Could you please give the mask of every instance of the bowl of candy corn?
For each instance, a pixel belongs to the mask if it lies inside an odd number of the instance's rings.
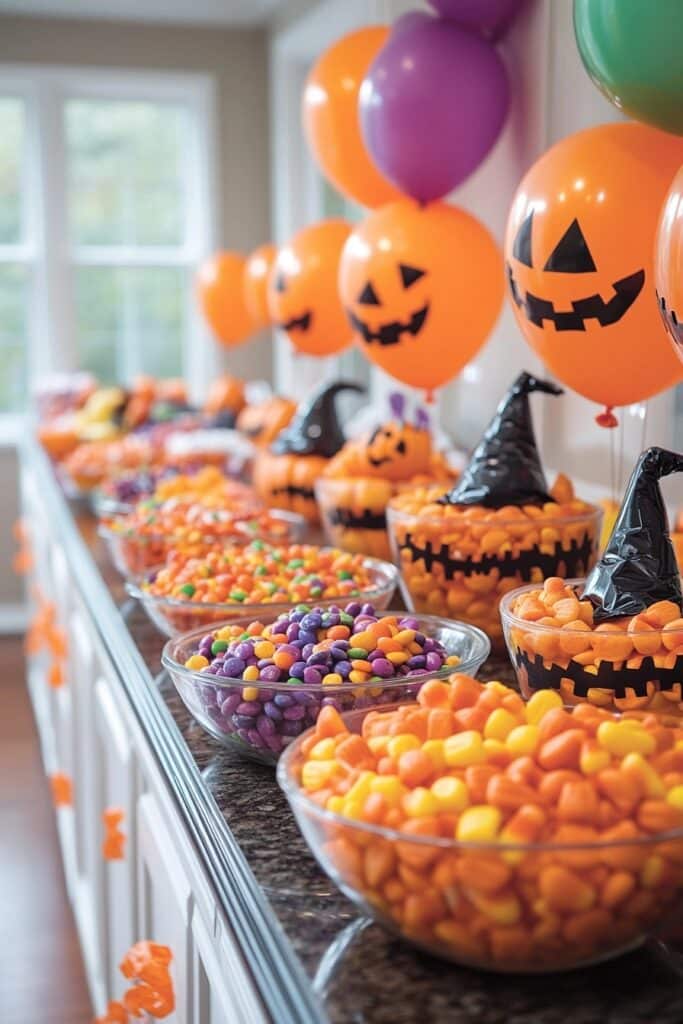
[[[274,763],[288,744],[315,722],[322,707],[346,710],[377,707],[415,698],[426,679],[445,676],[457,666],[475,675],[490,651],[487,636],[470,626],[434,617],[378,610],[371,603],[355,600],[341,605],[298,605],[285,612],[263,609],[257,620],[242,617],[211,630],[199,629],[167,642],[161,659],[188,709],[210,734],[223,743],[263,762]]]
[[[171,550],[163,567],[153,572],[138,583],[130,581],[125,585],[129,594],[141,601],[151,619],[164,634],[172,636],[232,619],[248,617],[255,621],[265,612],[285,613],[297,604],[308,603],[324,606],[343,603],[356,599],[380,609],[386,609],[397,586],[398,572],[391,563],[329,548],[305,544],[271,545],[262,540],[255,540],[248,544],[219,547],[200,557],[188,557],[180,550]]]
[[[542,972],[573,969],[604,960],[636,947],[671,915],[680,914],[683,877],[683,729],[663,724],[655,715],[617,714],[584,702],[566,709],[559,694],[540,690],[526,704],[518,693],[498,682],[481,683],[463,674],[425,682],[413,703],[340,715],[333,706],[321,709],[314,727],[290,744],[278,764],[278,778],[312,853],[333,881],[362,910],[419,947],[458,963],[501,972]]]

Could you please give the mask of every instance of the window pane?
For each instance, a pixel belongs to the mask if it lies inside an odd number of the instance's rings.
[[[133,101],[73,100],[66,103],[66,125],[70,234],[73,243],[84,245],[171,245],[183,243],[185,234],[184,201],[184,153],[187,143],[187,109],[177,105]]]
[[[10,264],[0,264],[0,411],[24,411],[26,395],[26,354],[28,338],[29,279],[27,269],[22,266]]]
[[[112,383],[128,380],[137,373],[145,372],[160,376],[174,376],[182,373],[182,342],[185,331],[186,301],[188,285],[187,272],[180,268],[155,268],[81,267],[76,268],[76,333],[79,366],[96,374],[103,382]]]
[[[21,100],[9,97],[0,97],[0,244],[15,244],[20,242],[23,236],[22,223],[22,171],[24,155],[24,105]]]

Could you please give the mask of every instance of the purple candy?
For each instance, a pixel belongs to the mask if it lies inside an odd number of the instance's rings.
[[[253,656],[253,644],[246,642],[240,642],[234,650],[234,655],[241,659],[246,660]]]
[[[276,727],[273,720],[263,713],[257,719],[257,728],[262,737],[266,739],[275,733]]]
[[[264,741],[257,729],[252,728],[247,731],[248,742],[253,746],[257,748],[263,748],[265,745]]]
[[[345,678],[347,678],[352,669],[351,663],[347,660],[338,660],[335,666],[335,671],[341,675]]]
[[[296,678],[303,678],[303,675],[306,668],[306,662],[302,660],[298,660],[292,664],[289,671],[289,675]]]
[[[281,669],[280,669],[275,665],[269,664],[261,669],[260,678],[265,681],[272,682],[276,682],[281,680],[283,674]]]
[[[241,677],[246,665],[243,659],[239,657],[232,656],[227,658],[223,664],[223,674],[228,677],[237,678]]]
[[[238,706],[241,702],[241,695],[234,693],[227,697],[221,704],[221,713],[225,718],[229,718],[235,711]]]
[[[233,714],[232,719],[233,724],[237,727],[239,731],[245,729],[249,729],[253,727],[254,720],[253,716],[237,714]]]
[[[417,655],[410,658],[407,663],[408,668],[413,669],[423,669],[426,665],[426,657],[423,655]]]
[[[322,681],[322,675],[314,666],[308,666],[304,669],[303,678],[304,683],[311,685],[320,685]]]
[[[287,694],[281,693],[277,693],[273,699],[278,708],[283,709],[283,710],[289,708],[294,702],[293,697]]]
[[[262,710],[260,702],[256,701],[243,701],[237,706],[236,710],[239,715],[257,716]]]
[[[294,698],[297,704],[302,705],[307,707],[317,702],[315,696],[311,693],[305,690],[301,690],[294,693]],[[284,717],[287,717],[286,712]]]
[[[372,668],[373,674],[380,676],[382,678],[390,678],[396,674],[396,668],[389,660],[384,657],[380,657],[372,661]]]
[[[438,670],[442,667],[444,660],[440,654],[434,651],[429,651],[425,657],[425,668],[429,671],[434,671]]]
[[[289,625],[286,631],[287,640],[291,642],[297,639],[299,635],[300,628],[298,623],[294,622]]]
[[[264,711],[266,715],[274,721],[278,722],[282,720],[283,714],[279,707],[272,701],[267,701],[264,705]]]
[[[295,721],[304,717],[305,711],[304,706],[297,704],[288,708],[284,712],[284,719],[287,721]]]
[[[282,723],[281,735],[289,737],[296,737],[303,731],[303,722],[298,720],[288,720]]]

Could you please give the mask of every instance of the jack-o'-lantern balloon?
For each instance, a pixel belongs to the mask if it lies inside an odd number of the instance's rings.
[[[670,180],[683,159],[683,140],[637,123],[620,123],[593,127],[562,140],[541,157],[520,183],[509,217],[505,242],[506,268],[514,312],[527,341],[557,378],[584,396],[609,407],[642,401],[681,379],[681,368],[661,326],[653,284],[653,252],[657,220]]]
[[[269,450],[260,452],[254,465],[253,482],[258,494],[270,507],[286,509],[301,514],[311,523],[319,523],[319,518],[313,485],[330,460],[343,446],[345,438],[339,419],[335,399],[340,392],[349,391],[364,392],[364,388],[354,383],[339,381],[331,384],[326,384],[304,404],[290,424],[277,438]]]
[[[269,277],[268,290],[268,304],[273,323],[285,331],[295,348],[302,353],[317,356],[325,356],[337,353],[350,344],[352,335],[338,294],[337,281],[341,251],[351,231],[350,225],[342,219],[330,219],[310,226],[299,232],[279,250]]]
[[[236,427],[258,447],[268,447],[290,422],[296,411],[296,404],[291,400],[281,396],[275,395],[261,402],[246,406],[238,415]]]
[[[683,168],[681,168],[672,183],[662,210],[657,233],[655,260],[655,279],[656,293],[661,316],[672,340],[679,359],[683,360]]]
[[[277,247],[270,242],[259,247],[249,255],[244,266],[243,279],[244,297],[246,306],[250,314],[259,328],[267,326],[270,322],[267,295],[267,287],[269,275],[277,253]]]
[[[460,209],[437,201],[424,206],[405,198],[371,213],[350,235],[341,257],[339,283],[341,297],[357,341],[367,358],[400,381],[430,392],[453,378],[481,347],[494,325],[502,304],[504,284],[501,254],[491,235],[474,217]]]
[[[207,322],[217,340],[226,347],[233,347],[243,343],[259,327],[247,308],[244,295],[243,281],[245,258],[241,253],[230,251],[216,253],[205,261],[200,267],[197,275],[196,286],[198,301]]]

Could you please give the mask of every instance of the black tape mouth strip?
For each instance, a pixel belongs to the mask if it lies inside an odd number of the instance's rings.
[[[429,311],[429,303],[412,315],[408,322],[395,321],[382,325],[378,331],[372,331],[369,325],[356,316],[352,311],[347,309],[347,317],[354,331],[360,335],[365,343],[369,344],[377,342],[382,346],[398,344],[406,333],[415,337],[423,327]]]
[[[279,323],[278,325],[282,330],[287,331],[299,330],[306,331],[310,328],[312,317],[312,313],[309,311],[298,318],[292,318],[287,321]]]
[[[350,509],[339,507],[334,507],[328,511],[324,511],[324,516],[332,526],[341,527],[346,529],[386,530],[386,516],[384,512],[373,512],[365,508],[361,514],[356,514]]]
[[[556,312],[552,302],[538,297],[529,292],[523,299],[516,282],[511,265],[507,262],[506,271],[513,300],[519,309],[523,311],[530,322],[539,327],[543,327],[544,321],[551,321],[557,331],[567,331],[572,330],[585,331],[585,320],[595,319],[604,327],[618,322],[625,314],[641,292],[645,279],[645,271],[642,269],[613,283],[615,295],[606,303],[598,293],[571,302],[572,310]]]
[[[542,553],[537,545],[521,551],[516,556],[507,551],[503,558],[493,555],[483,555],[479,560],[472,558],[460,559],[449,557],[447,543],[435,549],[429,540],[423,548],[415,543],[409,533],[400,544],[401,551],[408,549],[412,562],[424,561],[426,571],[430,572],[435,564],[443,565],[445,579],[452,579],[458,571],[466,577],[490,572],[498,568],[501,578],[518,576],[525,581],[531,581],[532,569],[540,569],[544,578],[553,575],[557,575],[560,562],[564,563],[565,570],[564,575],[569,578],[586,575],[594,549],[594,541],[587,532],[581,543],[572,538],[569,548],[563,548],[560,542],[555,542],[553,554]]]
[[[647,682],[656,682],[661,691],[670,691],[683,682],[683,656],[678,655],[673,669],[657,668],[651,655],[644,657],[641,665],[638,669],[624,666],[616,670],[611,661],[602,660],[594,674],[572,659],[566,668],[556,664],[546,665],[540,655],[535,655],[533,659],[523,650],[515,647],[513,658],[517,670],[525,672],[530,689],[560,689],[561,680],[572,681],[574,695],[584,698],[588,696],[589,689],[598,688],[613,691],[616,698],[625,698],[627,688],[640,697],[647,697]]]
[[[293,485],[287,485],[279,487],[272,488],[270,493],[274,496],[299,497],[311,500],[316,500],[313,489],[305,487]]]

